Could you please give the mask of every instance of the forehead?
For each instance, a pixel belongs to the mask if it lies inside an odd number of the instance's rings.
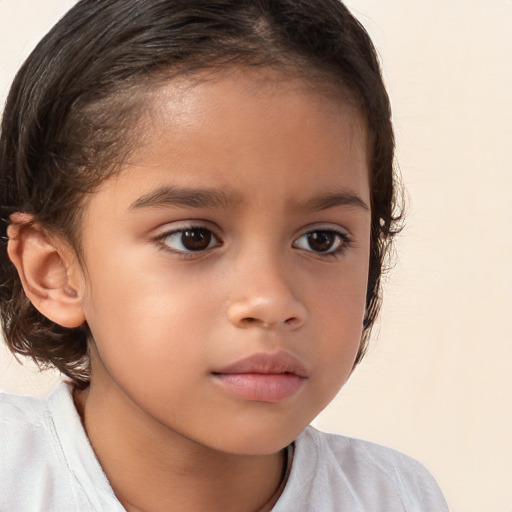
[[[101,189],[114,184],[117,191],[136,199],[160,185],[172,184],[181,187],[219,188],[237,193],[266,188],[269,196],[284,189],[302,201],[306,196],[324,192],[326,188],[352,188],[369,202],[367,130],[365,120],[358,109],[341,94],[334,94],[332,87],[319,87],[304,79],[287,77],[273,71],[261,72],[238,70],[228,72],[175,79],[157,87],[147,97],[137,128],[138,136],[132,140],[133,146],[121,172],[113,179],[108,180]]]

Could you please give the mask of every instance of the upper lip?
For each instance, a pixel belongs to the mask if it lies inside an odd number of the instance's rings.
[[[308,377],[309,372],[305,365],[297,358],[289,353],[284,351],[272,353],[257,353],[241,359],[235,362],[213,372],[215,374],[239,374],[248,373],[271,374],[276,374],[291,373],[301,377]]]

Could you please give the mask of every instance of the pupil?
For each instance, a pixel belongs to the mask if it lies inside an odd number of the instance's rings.
[[[191,230],[187,230],[183,231],[181,238],[181,242],[187,250],[195,251],[199,251],[204,250],[208,248],[210,244],[212,235],[211,232],[205,229],[195,229]]]
[[[325,252],[329,250],[333,246],[335,239],[334,234],[327,231],[318,231],[308,235],[308,241],[309,245],[314,251],[319,252]]]

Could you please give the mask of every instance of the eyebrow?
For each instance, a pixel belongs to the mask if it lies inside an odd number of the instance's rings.
[[[298,209],[302,211],[320,211],[340,206],[356,207],[366,211],[370,211],[369,207],[358,195],[351,191],[345,190],[337,190],[335,191],[318,195],[300,203]]]
[[[130,205],[129,210],[136,210],[144,208],[172,207],[211,208],[219,209],[224,208],[232,208],[242,203],[243,199],[241,195],[233,191],[228,191],[207,188],[201,189],[170,186],[164,186],[142,196]],[[320,211],[340,206],[351,206],[370,211],[366,203],[355,193],[345,190],[341,190],[317,195],[298,204],[296,209],[300,211]]]
[[[165,186],[157,189],[141,197],[132,203],[129,208],[131,210],[137,210],[143,208],[173,206],[179,206],[195,208],[228,208],[236,206],[242,202],[241,196],[233,191],[225,191],[217,189],[207,189],[185,188],[169,186]]]

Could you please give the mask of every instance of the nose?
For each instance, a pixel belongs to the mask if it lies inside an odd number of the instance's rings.
[[[307,316],[306,306],[293,290],[282,269],[273,261],[263,261],[261,259],[245,266],[233,275],[235,286],[234,298],[230,302],[228,306],[228,317],[231,323],[237,327],[242,328],[256,327],[264,329],[273,329],[282,328],[290,330],[298,329],[305,323]]]

